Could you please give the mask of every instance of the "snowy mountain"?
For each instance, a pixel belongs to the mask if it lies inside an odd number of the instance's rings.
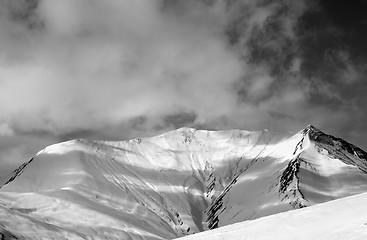
[[[324,133],[311,126],[309,126],[294,135],[275,134],[266,130],[257,132],[237,130],[223,131],[209,131],[183,128],[155,137],[116,142],[74,140],[50,146],[41,151],[32,159],[18,168],[7,180],[0,190],[0,229],[3,236],[34,239],[44,238],[67,239],[171,239],[243,221],[301,208],[360,193],[367,192],[367,153],[343,140]]]
[[[237,240],[295,240],[308,240],[312,239],[323,240],[344,240],[348,239],[359,240],[363,240],[367,239],[367,205],[365,204],[367,200],[367,193],[361,194],[339,199],[300,209],[272,215],[254,220],[238,223],[212,230],[181,238],[179,240]]]

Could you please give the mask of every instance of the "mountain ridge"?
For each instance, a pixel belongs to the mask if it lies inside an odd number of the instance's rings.
[[[257,131],[234,130],[218,131],[197,130],[192,128],[182,128],[151,138],[141,138],[116,142],[107,141],[73,140],[49,146],[37,153],[35,157],[15,170],[13,175],[0,190],[0,204],[6,207],[0,214],[9,218],[21,217],[12,221],[24,223],[24,218],[35,222],[47,232],[51,225],[76,236],[85,235],[95,239],[103,239],[106,229],[115,234],[107,239],[131,238],[136,239],[165,239],[183,236],[239,222],[308,206],[367,191],[366,152],[343,140],[324,133],[310,125],[295,134],[274,135],[269,130]],[[93,221],[79,215],[83,214],[93,214],[110,223],[95,226]],[[6,231],[24,236],[9,223],[0,221]],[[64,222],[65,216],[74,219],[74,228]],[[33,203],[23,200],[30,197],[38,200]],[[39,204],[40,198],[48,204]],[[49,209],[54,209],[52,215]]]

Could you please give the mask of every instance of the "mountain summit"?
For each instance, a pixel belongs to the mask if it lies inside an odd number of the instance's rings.
[[[182,128],[151,138],[142,138],[117,142],[74,140],[52,145],[39,152],[33,159],[19,167],[0,189],[0,231],[3,236],[13,236],[18,238],[95,239],[170,239],[208,230],[238,222],[305,207],[367,191],[367,153],[346,141],[324,133],[310,125],[293,135],[284,135],[274,134],[267,130],[259,131],[232,130],[226,131],[211,131]]]

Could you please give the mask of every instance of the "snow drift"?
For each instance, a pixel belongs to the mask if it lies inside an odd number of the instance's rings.
[[[343,140],[324,133],[311,126],[309,126],[294,135],[275,134],[266,130],[257,132],[237,130],[223,131],[210,131],[182,128],[156,137],[117,142],[74,140],[50,146],[39,152],[35,157],[18,168],[0,189],[0,226],[3,236],[27,237],[32,239],[41,237],[63,239],[171,239],[231,224],[317,204],[367,191],[367,153],[355,146]]]

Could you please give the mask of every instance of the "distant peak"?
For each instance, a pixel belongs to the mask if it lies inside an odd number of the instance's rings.
[[[310,124],[306,127],[306,128],[302,130],[302,133],[305,134],[322,133],[323,133],[322,131]]]
[[[310,124],[305,128],[310,130],[314,130],[321,131],[319,129],[314,126]]]

